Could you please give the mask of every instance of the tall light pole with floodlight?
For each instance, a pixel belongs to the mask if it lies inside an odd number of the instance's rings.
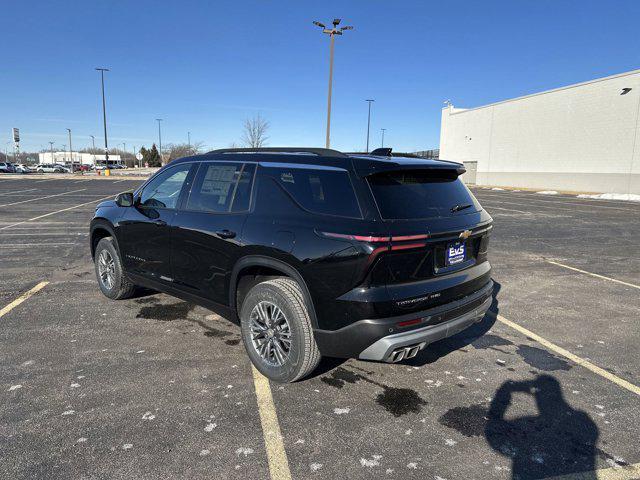
[[[382,147],[384,147],[384,139],[386,128],[381,128],[382,135],[381,146]]]
[[[71,133],[71,129],[67,128],[66,130],[68,131],[70,152],[71,166],[71,170],[73,174],[74,166],[73,155],[72,146]]]
[[[334,51],[334,41],[335,35],[342,35],[344,31],[353,29],[353,26],[347,26],[339,28],[338,27],[342,19],[334,19],[332,23],[334,28],[328,28],[320,22],[314,20],[313,24],[321,28],[323,33],[330,36],[330,54],[329,77],[328,87],[327,114],[326,140],[325,144],[326,148],[330,148],[330,131],[331,109],[332,85]]]
[[[366,152],[367,153],[369,153],[369,141],[370,127],[371,109],[371,105],[375,100],[371,99],[367,99],[366,102],[368,102],[368,116],[367,131]]]
[[[104,72],[110,70],[106,68],[96,68],[97,71],[100,71],[101,75],[102,96],[103,110],[104,139],[105,145],[105,165],[109,166],[108,165],[108,146],[107,135],[106,112],[106,106],[104,84]]]
[[[164,120],[160,118],[155,119],[158,123],[158,131],[159,145],[159,149],[160,161],[162,165],[163,163],[162,149],[161,136],[161,122]]]
[[[51,144],[50,145],[51,159],[51,163],[54,163],[54,153],[53,148],[54,142],[51,141],[47,143]]]

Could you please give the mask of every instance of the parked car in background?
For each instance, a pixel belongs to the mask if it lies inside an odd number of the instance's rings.
[[[291,382],[305,377],[315,369],[322,356],[396,362],[412,358],[431,343],[455,334],[481,320],[492,304],[493,284],[487,250],[493,220],[458,177],[466,171],[461,163],[410,158],[371,154],[349,155],[333,150],[313,148],[270,148],[262,149],[228,149],[176,160],[164,167],[139,188],[97,206],[90,228],[90,246],[100,290],[111,299],[131,298],[137,285],[159,290],[209,308],[239,323],[245,349],[256,368],[267,377],[278,382]]]
[[[22,173],[24,174],[31,173],[34,171],[27,165],[21,164],[17,164],[16,166],[15,164],[15,169],[16,173]]]
[[[15,173],[15,168],[12,163],[6,162],[0,162],[0,173]]]
[[[36,169],[37,173],[68,173],[71,171],[63,165],[57,164],[50,164],[44,163],[38,165]]]

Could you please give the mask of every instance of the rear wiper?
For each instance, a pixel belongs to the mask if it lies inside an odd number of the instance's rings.
[[[472,204],[462,204],[464,205],[457,204],[450,209],[451,213],[455,213],[462,210],[472,207]]]

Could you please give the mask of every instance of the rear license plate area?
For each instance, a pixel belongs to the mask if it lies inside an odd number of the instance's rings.
[[[445,251],[445,267],[456,265],[464,262],[466,258],[466,244],[463,242],[455,242],[447,244]]]

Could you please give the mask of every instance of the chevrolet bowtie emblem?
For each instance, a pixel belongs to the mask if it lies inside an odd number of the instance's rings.
[[[459,238],[462,239],[466,239],[470,236],[472,232],[469,230],[465,230],[459,234]]]

